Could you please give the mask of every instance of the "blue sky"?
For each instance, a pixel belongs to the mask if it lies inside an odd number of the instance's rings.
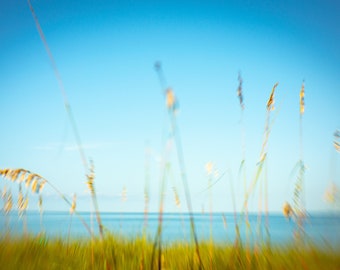
[[[283,203],[292,199],[295,178],[290,179],[290,173],[299,159],[299,92],[304,79],[306,108],[303,118],[303,138],[304,158],[307,168],[305,177],[307,210],[330,210],[324,199],[324,192],[332,180],[340,185],[340,155],[332,148],[333,132],[340,127],[340,21],[339,17],[340,5],[334,1],[298,1],[222,1],[34,1],[32,3],[62,78],[87,158],[94,160],[100,211],[144,211],[145,147],[150,146],[150,211],[158,211],[160,167],[161,154],[168,134],[169,122],[159,81],[153,66],[156,61],[161,61],[168,85],[173,88],[180,105],[178,119],[194,211],[209,210],[209,194],[203,191],[209,183],[204,166],[209,161],[213,162],[220,172],[229,170],[232,177],[238,210],[243,200],[243,183],[237,182],[237,173],[242,158],[241,111],[236,94],[238,72],[242,73],[245,108],[243,122],[245,130],[246,160],[248,183],[253,179],[261,148],[266,114],[266,103],[273,85],[278,82],[275,99],[277,116],[269,139],[268,152],[268,180],[269,210],[280,211]],[[2,126],[0,137],[0,168],[25,168],[42,175],[69,196],[78,193],[78,210],[91,210],[90,196],[86,191],[85,174],[57,80],[26,1],[15,0],[0,2],[0,87]],[[182,202],[181,211],[186,211],[183,187],[179,173],[175,145],[172,145],[170,158],[173,175],[169,180],[166,191],[166,211],[177,211],[172,192],[172,185],[177,188]],[[212,189],[214,211],[232,211],[229,177],[224,177]],[[68,210],[67,206],[47,187],[43,193],[46,210]],[[257,210],[257,197],[250,199],[250,210]],[[121,202],[121,193],[125,186],[127,190],[127,202]],[[0,187],[11,186],[14,193],[17,187],[2,180]],[[31,210],[37,208],[34,202],[37,196],[32,196]]]

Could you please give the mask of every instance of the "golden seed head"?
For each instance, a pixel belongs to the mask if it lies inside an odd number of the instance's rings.
[[[38,190],[38,180],[40,180],[36,178],[32,181],[31,190],[32,188],[32,192],[37,192]]]
[[[94,192],[94,185],[93,178],[88,177],[88,181],[86,183],[89,190],[93,195]]]
[[[283,206],[283,214],[286,218],[290,218],[292,216],[293,212],[293,210],[291,206],[288,202],[285,202]]]
[[[21,171],[19,170],[21,169],[15,169],[17,170],[12,170],[10,177],[10,178],[14,183],[16,181]]]
[[[273,86],[272,91],[269,98],[267,102],[267,110],[269,111],[273,111],[275,109],[274,105],[275,101],[274,98],[275,90],[278,85],[278,83],[277,83]]]
[[[94,172],[94,165],[92,161],[91,162],[90,169],[90,173],[86,175],[87,177],[87,181],[86,183],[90,192],[92,193],[90,194],[94,194],[95,193],[94,184],[95,173]]]
[[[179,209],[181,204],[180,199],[178,193],[175,187],[173,187],[173,189],[175,200],[175,204]]]
[[[13,206],[12,194],[9,192],[8,192],[6,200],[4,207],[4,210],[7,215],[11,210]]]
[[[8,169],[1,169],[0,172],[0,176],[4,177],[6,174],[6,170]]]
[[[25,184],[26,182],[26,187],[28,187],[33,179],[35,175],[33,174],[29,174],[27,178],[26,179]]]
[[[166,105],[169,110],[174,110],[175,106],[175,102],[176,102],[175,96],[173,90],[170,88],[169,87],[166,91]]]
[[[27,195],[23,203],[23,205],[22,207],[23,211],[27,209],[29,200],[28,199]]]
[[[73,197],[72,204],[70,209],[70,213],[73,214],[75,212],[76,206],[76,194],[74,194]]]
[[[5,169],[3,175],[3,177],[8,178],[9,178],[10,175],[12,171],[11,169]]]
[[[25,179],[26,175],[26,171],[23,171],[20,176],[19,181],[19,183],[23,182]]]
[[[18,195],[18,202],[17,203],[19,211],[20,211],[24,202],[24,198],[22,193],[20,192]]]
[[[47,182],[48,181],[44,179],[44,180],[40,182],[38,193],[39,191],[39,193],[42,192],[42,191],[44,187]]]
[[[336,151],[340,153],[340,143],[336,141],[335,142],[334,140],[333,145]]]

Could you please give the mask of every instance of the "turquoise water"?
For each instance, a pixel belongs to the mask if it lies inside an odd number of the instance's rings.
[[[89,237],[89,234],[80,220],[76,216],[72,216],[67,212],[45,212],[41,220],[39,212],[27,212],[26,217],[27,231],[33,234],[37,234],[43,231],[50,237],[67,237],[69,232],[72,237]],[[149,213],[147,217],[147,224],[145,227],[145,217],[143,213],[101,213],[102,222],[106,230],[116,234],[132,238],[142,235],[144,227],[149,238],[153,239],[156,233],[159,217],[158,213]],[[222,213],[206,214],[199,214],[194,214],[195,228],[199,240],[209,240],[211,231],[214,242],[223,243],[223,242],[232,243],[235,239],[235,220],[233,214],[224,214],[225,220]],[[336,247],[340,247],[340,215],[332,214],[311,214],[307,219],[304,226],[306,235],[305,239],[310,241],[318,245],[330,245]],[[164,242],[170,243],[173,241],[190,241],[190,220],[188,214],[170,213],[163,214],[163,225],[162,238]],[[271,214],[268,218],[270,241],[277,244],[285,244],[293,241],[294,231],[296,227],[293,220],[289,220],[278,214]],[[12,212],[6,218],[2,213],[0,216],[0,228],[1,233],[22,234],[24,231],[23,220],[18,218],[18,213]],[[251,241],[267,240],[267,235],[265,228],[265,217],[262,217],[262,226],[258,226],[258,216],[249,214],[250,228],[253,230],[248,234]],[[79,213],[97,235],[98,231],[96,220],[94,215],[88,212]],[[243,219],[239,216],[237,219],[240,227],[240,232],[242,241],[246,241],[246,230]]]

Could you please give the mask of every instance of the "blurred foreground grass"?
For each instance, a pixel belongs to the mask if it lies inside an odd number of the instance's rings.
[[[44,235],[22,237],[18,238],[6,236],[0,238],[0,269],[153,269],[158,269],[158,264],[160,260],[162,269],[198,269],[198,261],[194,254],[194,245],[178,242],[171,244],[162,247],[162,255],[156,258],[152,266],[151,260],[152,254],[152,242],[142,238],[126,239],[113,236],[106,236],[103,240],[75,239],[69,240],[52,238],[48,239]],[[244,246],[227,244],[223,245],[205,242],[199,244],[204,269],[340,269],[340,250],[308,245],[270,246],[266,245],[248,248]]]

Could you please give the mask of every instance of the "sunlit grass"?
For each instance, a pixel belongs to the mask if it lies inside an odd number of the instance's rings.
[[[53,238],[49,239],[44,236],[33,236],[17,238],[9,237],[0,238],[0,260],[6,269],[151,269],[152,242],[142,238],[126,239],[107,234],[104,240],[74,239],[67,242],[62,239]],[[225,244],[211,244],[207,242],[200,242],[199,245],[201,258],[204,269],[340,269],[340,251],[312,246],[296,246],[292,245],[280,246],[265,246],[246,252],[245,247]],[[176,242],[163,246],[161,265],[162,269],[198,269],[198,259],[194,256],[195,245],[182,242]],[[154,267],[158,267],[158,261],[154,260]],[[212,262],[210,256],[214,257]]]

